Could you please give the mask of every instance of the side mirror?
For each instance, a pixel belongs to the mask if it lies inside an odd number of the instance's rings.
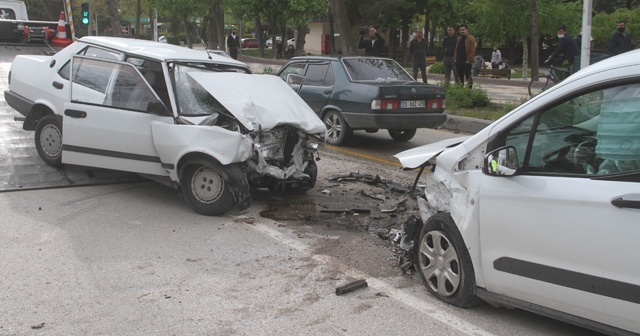
[[[299,93],[305,80],[305,78],[306,77],[291,73],[286,75],[286,83],[293,88],[296,93]]]
[[[149,102],[147,108],[147,112],[163,116],[172,116],[172,115],[161,101],[155,100]]]
[[[484,163],[483,172],[488,175],[495,176],[512,176],[517,174],[519,168],[519,162],[515,148],[511,146],[507,146],[492,151],[487,154],[484,159]]]

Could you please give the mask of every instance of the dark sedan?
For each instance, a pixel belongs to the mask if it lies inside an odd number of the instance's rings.
[[[295,88],[308,105],[321,117],[328,129],[327,143],[335,145],[343,145],[348,142],[354,130],[365,130],[370,133],[386,128],[393,139],[399,141],[409,141],[415,134],[417,128],[434,128],[440,126],[446,121],[444,88],[438,86],[416,82],[395,60],[378,57],[354,57],[302,56],[293,58],[277,74],[285,81],[289,74],[304,76],[304,84]]]

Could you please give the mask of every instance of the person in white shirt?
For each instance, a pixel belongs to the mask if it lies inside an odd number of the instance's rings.
[[[498,69],[501,61],[501,53],[497,47],[493,47],[493,51],[491,57],[491,63],[492,69]]]

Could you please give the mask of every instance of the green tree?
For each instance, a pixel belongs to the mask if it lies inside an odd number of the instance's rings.
[[[191,37],[192,29],[192,25],[189,20],[189,16],[201,16],[201,14],[207,11],[206,2],[198,0],[152,0],[152,3],[155,7],[168,13],[172,16],[178,18],[183,26],[188,48],[193,48],[193,43]]]
[[[613,33],[616,28],[616,23],[620,20],[626,21],[627,25],[627,31],[636,38],[640,35],[640,7],[636,7],[633,11],[626,8],[621,8],[611,13],[599,13],[594,16],[592,20],[592,37],[599,45],[606,46]]]

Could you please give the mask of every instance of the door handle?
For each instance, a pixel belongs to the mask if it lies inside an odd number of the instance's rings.
[[[629,208],[640,209],[640,201],[634,200],[626,200],[621,197],[619,197],[612,200],[611,199],[611,204],[619,208]]]
[[[323,93],[327,95],[331,94],[332,90],[327,90],[329,89],[323,91]]]
[[[86,118],[87,114],[86,112],[77,110],[65,110],[64,114],[72,118],[78,118],[76,119],[82,118]]]
[[[52,84],[54,88],[58,89],[62,89],[64,85],[61,83],[56,81],[55,80]]]

